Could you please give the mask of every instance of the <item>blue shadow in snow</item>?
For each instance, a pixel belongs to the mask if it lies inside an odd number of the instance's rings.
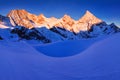
[[[65,57],[72,56],[78,54],[82,52],[92,45],[95,41],[93,40],[82,40],[68,41],[70,40],[62,42],[61,42],[49,44],[47,44],[35,47],[37,51],[38,51],[44,54],[45,55],[53,57]]]

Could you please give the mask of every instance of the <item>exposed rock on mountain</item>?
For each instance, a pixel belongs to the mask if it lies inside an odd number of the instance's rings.
[[[86,11],[85,15],[81,18],[80,18],[78,22],[83,23],[89,23],[89,25],[97,24],[103,22],[103,21],[94,16],[91,12],[87,11]]]
[[[73,27],[74,32],[78,32],[77,33],[80,31],[86,31],[90,29],[91,29],[92,26],[96,24],[102,23],[103,21],[94,16],[91,12],[87,11],[86,12],[83,17],[79,19],[76,23],[76,24],[73,25],[74,29]]]
[[[37,16],[29,13],[27,11],[23,10],[11,10],[13,11],[9,11],[11,12],[7,15],[10,19],[12,25],[15,26],[23,26],[27,28],[33,28],[34,26],[34,22],[36,22],[37,18]]]
[[[113,34],[119,32],[120,32],[120,28],[119,28],[113,23],[109,25],[105,23],[105,22],[100,19],[99,19],[93,15],[93,14],[88,11],[84,14],[84,16],[77,21],[76,21],[73,19],[68,15],[64,15],[62,18],[58,19],[54,17],[46,18],[43,14],[37,15],[39,16],[30,13],[24,10],[13,10],[6,16],[8,17],[2,16],[0,14],[0,34],[1,38],[0,39],[9,39],[13,41],[16,40],[24,40],[22,39],[31,40],[35,40],[39,42],[46,43],[54,42],[58,41],[69,40],[76,40],[86,38],[86,39],[90,38],[94,38],[102,35],[106,35]],[[2,28],[4,29],[1,29]],[[6,28],[8,29],[5,29]]]
[[[52,42],[44,36],[43,35],[43,34],[34,28],[30,29],[20,26],[17,27],[11,30],[11,33],[16,34],[20,37],[20,39],[33,40],[39,40],[43,42],[43,43],[47,43]]]
[[[71,27],[75,24],[75,20],[73,19],[68,15],[64,15],[59,21],[59,23],[53,26],[58,27],[65,28],[66,30],[73,31],[73,27]]]
[[[46,23],[46,17],[42,14],[41,14],[37,17],[38,19],[36,23],[43,24],[44,24],[45,21]]]
[[[63,28],[58,27],[54,27],[50,29],[52,31],[57,34],[58,34],[67,40],[75,40],[79,38],[73,33],[75,32],[71,32]]]
[[[92,25],[94,25],[102,22],[103,21],[97,18],[91,13],[88,11],[86,11],[85,15],[80,19],[77,21],[76,21],[69,16],[68,15],[64,15],[61,19],[53,18],[55,17],[47,18],[42,14],[38,15],[40,16],[33,15],[35,14],[30,14],[30,13],[24,10],[13,10],[8,14],[8,18],[9,17],[11,22],[13,26],[23,26],[27,28],[40,27],[44,26],[48,28],[52,28],[53,26],[58,27],[65,28],[67,30],[77,33],[81,31],[85,31],[90,29]]]

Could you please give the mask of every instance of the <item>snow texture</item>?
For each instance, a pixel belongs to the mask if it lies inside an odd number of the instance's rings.
[[[120,80],[120,49],[119,51],[120,43],[120,35],[119,33],[103,39],[102,39],[93,43],[91,42],[93,41],[87,41],[92,43],[93,44],[88,46],[88,43],[85,43],[83,39],[84,44],[80,41],[66,41],[62,43],[58,42],[53,44],[43,45],[34,45],[34,46],[29,44],[24,41],[17,42],[5,41],[0,41],[0,80]],[[48,48],[46,50],[46,52],[49,52],[51,49],[51,47],[55,48],[54,51],[59,53],[59,50],[67,50],[69,45],[72,45],[76,48],[70,47],[69,48],[69,53],[70,51],[72,52],[76,54],[77,55],[66,57],[53,57],[47,56],[42,53],[42,49]],[[80,45],[86,47],[82,52],[80,49]],[[36,48],[37,47],[41,46],[39,47],[41,47],[39,52]],[[64,44],[64,46],[57,46],[61,44]],[[56,44],[57,48],[56,50],[55,46]],[[63,52],[67,52],[65,51],[61,51],[61,53]],[[78,54],[75,53],[78,52]]]

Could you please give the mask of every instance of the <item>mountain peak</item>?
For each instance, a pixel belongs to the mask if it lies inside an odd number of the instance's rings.
[[[79,19],[79,22],[88,22],[92,24],[97,24],[103,22],[102,20],[98,18],[89,11],[87,10],[82,18]]]
[[[18,9],[14,9],[16,10],[11,10],[8,15],[13,13],[17,13],[15,12],[20,13],[29,13],[24,9],[19,9],[21,10]]]
[[[39,17],[45,17],[44,14],[40,14]]]
[[[69,15],[65,14],[62,18],[71,18]]]
[[[15,25],[19,26],[23,26],[28,28],[32,28],[33,26],[34,25],[30,22],[32,21],[33,23],[35,19],[36,21],[36,17],[38,16],[31,14],[25,10],[23,9],[20,10],[11,10],[7,16],[10,18],[10,21],[13,26],[17,26]]]
[[[75,20],[72,18],[70,18],[72,17],[66,14],[61,18],[64,22],[68,22],[73,21]]]
[[[55,18],[57,17],[51,17],[48,19],[54,20],[54,21],[59,19]]]
[[[88,9],[85,14],[93,15]]]
[[[32,28],[38,26],[47,26],[52,27],[57,25],[58,27],[62,27],[70,31],[74,30],[74,32],[79,32],[81,30],[88,30],[90,29],[92,25],[97,24],[102,22],[103,21],[93,15],[90,11],[87,10],[83,17],[77,21],[76,22],[73,18],[66,14],[60,19],[54,18],[55,17],[49,18],[45,17],[44,14],[41,14],[37,16],[26,11],[27,10],[22,9],[20,10],[13,10],[8,14],[8,18],[9,17],[11,22],[13,26],[23,26],[27,28]]]
[[[47,18],[43,15],[45,14],[41,14],[37,17],[39,18],[43,18],[41,19]]]

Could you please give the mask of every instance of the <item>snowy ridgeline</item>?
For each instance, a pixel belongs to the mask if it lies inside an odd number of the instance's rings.
[[[46,43],[57,42],[61,41],[72,40],[87,39],[94,38],[98,37],[112,34],[117,33],[120,31],[120,29],[116,26],[114,24],[108,25],[105,23],[100,23],[102,24],[94,25],[90,30],[86,31],[80,31],[79,33],[75,33],[67,30],[63,28],[57,27],[55,27],[48,29],[46,27],[36,28],[29,29],[21,26],[10,27],[5,25],[6,24],[2,25],[2,23],[0,26],[2,26],[0,30],[0,39],[3,40],[19,41],[22,40],[32,41],[33,40],[40,43]]]
[[[69,41],[59,42],[43,45],[36,44],[32,45],[24,41],[16,42],[14,42],[3,40],[0,41],[0,80],[120,80],[120,44],[120,33],[113,35],[106,38],[93,39],[87,40],[75,40]],[[69,57],[65,57],[68,56],[68,53],[70,53]],[[56,54],[60,56],[61,57],[56,56]]]
[[[40,43],[49,43],[62,41],[71,40],[75,40],[86,39],[95,38],[100,36],[104,36],[120,32],[120,28],[119,28],[113,23],[109,25],[107,23],[93,15],[91,12],[87,11],[86,12],[82,18],[79,19],[81,20],[76,21],[69,16],[67,15],[66,14],[63,18],[59,19],[52,18],[50,19],[47,18],[43,15],[37,17],[37,15],[35,20],[35,15],[29,15],[27,14],[31,14],[25,10],[13,10],[6,16],[4,16],[0,15],[0,40],[21,41],[21,40],[32,41]]]

